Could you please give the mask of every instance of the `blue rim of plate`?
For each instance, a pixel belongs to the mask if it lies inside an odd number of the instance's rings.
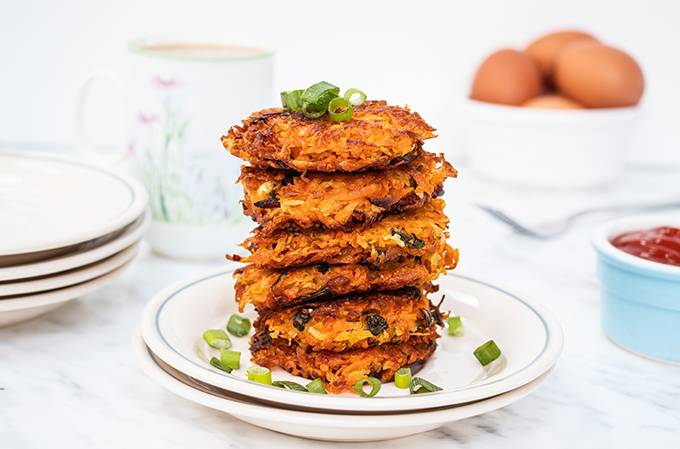
[[[538,317],[543,327],[544,333],[546,338],[543,347],[534,359],[523,367],[497,379],[487,382],[474,383],[470,385],[453,389],[446,389],[445,392],[454,393],[493,385],[501,382],[512,376],[516,376],[529,368],[546,353],[551,341],[551,334],[548,326],[542,315],[531,305],[524,300],[513,294],[503,289],[473,278],[452,273],[445,276],[458,278],[490,288],[510,297],[519,302],[527,308]],[[230,267],[218,272],[212,273],[191,282],[176,290],[166,298],[157,309],[155,316],[155,329],[156,333],[167,347],[184,360],[197,367],[212,372],[204,364],[200,364],[193,360],[188,358],[169,343],[161,331],[160,326],[160,317],[164,308],[179,294],[185,290],[197,284],[234,271],[236,267]],[[229,374],[215,373],[216,374],[242,382],[253,383],[239,377]],[[401,399],[401,397],[391,396],[375,396],[371,400],[388,400]],[[258,384],[259,387],[269,388],[281,391],[279,388]],[[286,390],[287,393],[306,394],[292,390]],[[442,393],[429,393],[428,396]],[[540,373],[536,376],[540,377]]]

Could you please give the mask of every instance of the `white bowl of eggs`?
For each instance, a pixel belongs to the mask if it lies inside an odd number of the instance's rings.
[[[605,184],[611,181],[620,173],[637,121],[638,107],[644,88],[643,74],[635,60],[623,51],[601,43],[589,34],[576,31],[561,31],[541,37],[522,51],[506,49],[495,52],[482,62],[473,80],[469,99],[464,100],[461,112],[461,141],[472,168],[484,177],[515,185],[546,188],[587,188]]]

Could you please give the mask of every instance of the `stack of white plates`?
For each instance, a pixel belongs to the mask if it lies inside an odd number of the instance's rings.
[[[463,318],[465,333],[461,337],[441,336],[438,350],[417,375],[443,388],[435,393],[412,395],[406,390],[397,389],[392,383],[384,384],[377,396],[365,399],[350,393],[324,395],[286,390],[247,381],[245,374],[249,361],[248,337],[232,338],[233,349],[241,352],[241,369],[228,374],[214,368],[208,363],[210,350],[202,340],[202,331],[212,328],[223,328],[229,316],[237,311],[233,296],[232,266],[173,286],[155,296],[146,307],[135,345],[143,370],[154,380],[173,393],[190,401],[221,411],[257,426],[297,436],[334,441],[367,441],[400,437],[433,429],[445,424],[498,409],[522,398],[538,388],[556,362],[563,344],[562,331],[556,319],[538,304],[477,280],[451,275],[440,278],[440,293],[446,296],[441,310],[453,310]],[[483,368],[472,354],[474,348],[492,338],[505,355],[491,369]],[[273,370],[274,380],[289,380],[304,385],[310,381],[289,374],[282,370]]]
[[[147,194],[141,185],[133,180],[102,168],[63,158],[37,153],[4,151],[0,152],[0,327],[35,317],[104,285],[120,274],[136,254],[140,240],[149,222],[146,210]]]

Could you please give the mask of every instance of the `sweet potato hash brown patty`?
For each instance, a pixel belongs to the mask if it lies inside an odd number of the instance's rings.
[[[321,378],[329,392],[336,393],[352,390],[355,383],[365,376],[373,376],[384,382],[392,381],[397,370],[402,367],[411,367],[413,373],[418,371],[435,350],[437,334],[433,332],[429,337],[415,337],[399,344],[387,344],[364,349],[355,349],[343,352],[323,351],[310,351],[296,345],[288,345],[280,341],[261,342],[256,346],[251,347],[252,362],[268,368],[280,367],[294,374],[310,379]]]
[[[458,172],[440,155],[422,152],[420,156],[408,164],[382,171],[371,171],[351,174],[307,173],[300,176],[294,172],[243,166],[239,180],[243,185],[245,197],[243,204],[245,213],[261,225],[261,232],[266,233],[281,229],[292,231],[323,227],[330,229],[347,229],[356,223],[372,223],[389,213],[420,207],[426,202],[443,194],[443,183],[449,177],[455,177]]]
[[[436,324],[442,324],[442,315],[423,293],[414,287],[397,292],[388,292],[359,295],[328,301],[311,303],[265,313],[261,313],[254,325],[256,332],[266,333],[272,341],[282,340],[289,344],[293,343],[300,347],[309,348],[314,351],[325,350],[338,352],[358,348],[367,348],[383,344],[402,342],[416,336],[427,336],[434,332]]]
[[[252,263],[261,268],[282,269],[323,263],[334,264],[346,264],[367,263],[378,266],[386,262],[407,256],[418,257],[429,268],[439,266],[441,257],[446,261],[447,268],[453,266],[454,250],[446,243],[448,219],[443,212],[444,202],[439,198],[426,203],[422,208],[408,210],[402,214],[390,215],[375,223],[349,231],[315,230],[302,233],[290,233],[279,231],[265,236],[256,231],[255,235],[246,239],[242,246],[251,252],[250,256],[243,257],[236,255],[226,257],[232,260]]]
[[[434,137],[434,130],[416,113],[407,108],[389,105],[384,101],[369,101],[353,109],[352,120],[345,122],[334,122],[327,117],[309,119],[300,114],[287,112],[280,108],[268,109],[254,113],[239,126],[232,127],[221,139],[224,146],[230,153],[256,166],[291,169],[301,172],[309,170],[327,172],[343,171],[352,172],[374,168],[381,169],[402,164],[411,160],[420,149],[422,141]]]
[[[430,291],[434,290],[431,282],[457,263],[458,254],[454,249],[451,260],[440,258],[435,259],[436,264],[428,266],[415,257],[407,257],[385,263],[377,267],[370,265],[355,264],[339,265],[330,265],[324,264],[287,270],[273,270],[250,265],[237,269],[234,274],[236,278],[235,289],[239,310],[243,312],[247,304],[251,304],[259,311],[277,309],[322,298],[341,296],[353,293],[393,290],[408,286],[412,286]]]

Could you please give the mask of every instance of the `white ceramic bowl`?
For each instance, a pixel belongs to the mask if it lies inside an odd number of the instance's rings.
[[[461,142],[473,169],[483,176],[496,181],[521,186],[549,188],[584,188],[605,184],[613,180],[621,170],[637,119],[638,108],[622,108],[579,110],[563,110],[514,107],[481,102],[467,99],[462,102],[459,117],[461,124]]]

